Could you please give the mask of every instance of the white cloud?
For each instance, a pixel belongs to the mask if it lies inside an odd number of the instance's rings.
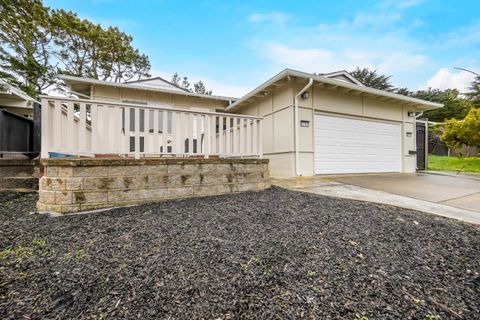
[[[271,62],[275,64],[277,68],[292,68],[307,72],[317,72],[321,73],[330,72],[338,70],[353,70],[356,66],[372,68],[378,69],[381,73],[392,74],[407,74],[415,71],[428,63],[428,57],[422,54],[407,50],[403,52],[400,50],[398,45],[394,46],[385,45],[391,40],[383,39],[369,43],[361,40],[358,44],[354,39],[356,35],[351,36],[342,36],[342,42],[349,45],[336,47],[327,43],[325,46],[310,46],[303,48],[274,42],[263,44],[257,47],[261,55]]]
[[[469,25],[465,26],[452,30],[447,33],[440,35],[434,43],[435,46],[440,48],[447,49],[463,47],[471,45],[479,46],[480,42],[480,21],[477,21]]]
[[[387,56],[386,55],[378,65],[378,69],[384,72],[389,73],[393,73],[404,70],[415,70],[424,66],[428,63],[428,59],[427,55],[410,52],[411,53],[392,53]]]
[[[425,88],[429,87],[436,88],[444,90],[444,89],[455,88],[462,92],[467,92],[470,84],[474,79],[475,76],[471,73],[458,71],[451,71],[446,68],[441,68],[429,79],[423,87]]]
[[[253,89],[255,87],[247,86],[240,86],[227,83],[213,79],[204,77],[197,78],[200,79],[204,82],[208,89],[212,89],[214,95],[217,95],[237,98],[241,97]]]
[[[364,11],[355,12],[349,19],[343,18],[334,22],[300,27],[293,24],[283,33],[263,34],[261,39],[258,35],[251,43],[253,48],[275,69],[292,68],[308,72],[318,72],[322,73],[345,69],[352,70],[357,66],[377,69],[381,73],[393,76],[393,83],[398,86],[405,86],[416,87],[423,83],[435,67],[430,55],[429,45],[415,36],[415,29],[422,25],[423,21],[404,13],[407,9],[420,4],[420,0],[391,1],[387,0],[371,8],[368,12]]]
[[[384,1],[380,3],[379,7],[380,7],[384,9],[398,9],[402,10],[417,6],[424,2],[424,0],[384,0]]]
[[[285,24],[291,18],[290,15],[281,12],[275,11],[271,11],[273,12],[263,13],[255,13],[251,14],[248,18],[249,21],[253,23],[261,23],[265,22],[270,23],[281,25]]]
[[[355,16],[352,23],[354,27],[368,27],[376,29],[390,26],[394,23],[401,20],[403,16],[398,12],[380,12],[374,13],[371,12],[367,13],[360,13]]]

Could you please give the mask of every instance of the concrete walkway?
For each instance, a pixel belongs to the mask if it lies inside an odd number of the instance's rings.
[[[480,181],[474,178],[424,173],[414,174],[384,174],[328,176],[303,177],[287,179],[280,179],[272,178],[272,184],[289,189],[336,197],[366,201],[390,205],[421,211],[473,223],[480,224]]]

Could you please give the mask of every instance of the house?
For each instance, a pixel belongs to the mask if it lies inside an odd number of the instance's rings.
[[[14,86],[0,79],[0,158],[22,158],[26,157],[33,158],[38,155],[39,145],[39,140],[34,134],[34,105],[38,105],[34,99]]]
[[[309,176],[320,174],[368,173],[381,172],[414,172],[416,168],[416,150],[415,127],[416,117],[426,110],[442,107],[442,105],[364,86],[349,74],[344,71],[320,75],[315,75],[289,69],[285,69],[227,107],[225,111],[263,117],[263,155],[270,160],[269,166],[272,173],[279,176]]]
[[[42,96],[41,115],[41,156],[45,174],[39,181],[39,193],[38,210],[63,213],[188,197],[262,190],[270,187],[270,175],[291,177],[300,175],[384,172],[413,172],[416,168],[415,121],[421,112],[441,105],[366,87],[344,71],[321,75],[317,75],[286,69],[241,98],[197,94],[183,89],[159,77],[126,83],[117,83],[67,76],[61,76],[76,98]]]
[[[12,85],[0,79],[0,109],[6,110],[11,113],[24,117],[29,118],[33,118],[33,105],[35,100],[24,92]]]
[[[425,110],[442,107],[442,105],[364,86],[346,71],[318,75],[285,69],[241,98],[201,95],[187,91],[159,77],[127,83],[118,83],[68,76],[61,76],[72,92],[88,99],[143,107],[164,108],[170,110],[165,119],[170,134],[175,121],[181,123],[183,127],[191,128],[191,136],[185,135],[180,139],[168,138],[170,142],[165,148],[146,150],[148,135],[142,134],[136,141],[133,134],[127,138],[128,152],[148,154],[167,153],[185,155],[204,155],[206,129],[208,119],[200,115],[194,115],[190,118],[174,118],[175,110],[218,114],[210,131],[216,134],[216,142],[210,142],[209,148],[216,147],[216,156],[235,156],[262,155],[270,160],[269,168],[272,175],[289,177],[302,175],[389,172],[414,172],[416,168],[415,120]],[[140,132],[148,125],[150,133],[156,122],[153,114],[139,112]],[[234,115],[262,118],[262,126],[249,128],[237,120]],[[131,108],[129,120],[122,112],[122,130],[125,131],[125,121],[135,123],[135,113]],[[251,145],[245,146],[241,136],[244,128],[244,137]]]
[[[160,77],[122,83],[117,83],[92,79],[62,75],[60,77],[72,92],[78,95],[82,98],[114,102],[143,106],[159,106],[172,107],[186,110],[209,111],[209,112],[222,111],[232,102],[236,100],[235,98],[221,96],[196,94],[180,87]]]

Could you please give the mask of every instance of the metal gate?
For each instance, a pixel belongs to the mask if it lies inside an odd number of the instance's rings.
[[[426,150],[425,146],[426,138],[426,124],[417,122],[416,125],[416,146],[417,166],[417,170],[426,170]]]
[[[31,120],[5,110],[0,110],[0,159],[5,155],[15,154],[18,155],[23,155],[32,158],[36,157],[39,153],[40,147],[40,132],[39,128],[40,124],[40,105],[35,102],[34,109],[35,119]]]

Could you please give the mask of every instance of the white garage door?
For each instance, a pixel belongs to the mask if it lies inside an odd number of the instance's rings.
[[[335,116],[315,115],[315,149],[314,162],[316,174],[356,173],[385,172],[401,172],[401,124],[380,122],[362,119],[357,119]]]

